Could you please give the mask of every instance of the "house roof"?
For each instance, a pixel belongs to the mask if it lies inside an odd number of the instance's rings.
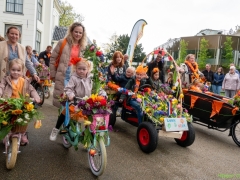
[[[52,41],[58,41],[64,38],[67,33],[68,28],[67,27],[55,26],[54,30],[53,35]],[[91,40],[87,37],[88,44],[92,44]]]
[[[197,32],[196,36],[211,35],[221,34],[224,32],[220,30],[219,30],[205,29],[203,30],[201,30],[198,34]]]

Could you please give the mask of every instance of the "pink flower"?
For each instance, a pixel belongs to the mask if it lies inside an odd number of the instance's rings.
[[[91,46],[90,49],[90,51],[94,51],[95,47],[96,46]]]
[[[135,99],[137,100],[137,102],[141,103],[142,101],[143,100],[139,98]]]

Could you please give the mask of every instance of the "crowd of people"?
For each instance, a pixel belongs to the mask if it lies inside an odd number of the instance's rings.
[[[18,28],[13,26],[8,28],[7,33],[7,40],[2,39],[0,43],[0,96],[5,97],[18,98],[18,94],[28,92],[35,102],[39,102],[40,98],[30,83],[29,79],[25,77],[26,68],[35,81],[40,81],[35,68],[38,64],[44,64],[50,68],[50,73],[51,79],[55,84],[53,94],[53,105],[61,109],[61,105],[58,98],[64,91],[71,101],[75,96],[79,97],[90,96],[92,88],[91,72],[92,68],[91,62],[83,58],[79,58],[83,56],[83,52],[87,44],[86,30],[82,23],[76,22],[69,27],[67,34],[64,39],[60,40],[53,50],[51,46],[47,46],[46,50],[39,54],[28,45],[25,47],[18,42],[21,37],[21,33]],[[107,66],[107,81],[112,81],[124,88],[136,93],[143,84],[149,84],[153,90],[159,91],[162,84],[166,84],[171,88],[174,86],[173,81],[173,72],[169,72],[165,78],[165,70],[164,52],[160,49],[156,58],[145,66],[140,65],[136,68],[129,65],[127,54],[123,55],[121,51],[116,51],[113,55],[111,63]],[[182,87],[199,92],[212,91],[219,95],[223,89],[227,97],[231,98],[235,95],[237,90],[240,89],[239,73],[233,63],[230,66],[229,72],[225,75],[222,67],[219,67],[216,72],[212,72],[210,64],[206,64],[206,69],[201,72],[193,54],[189,54],[186,58],[185,62],[175,69],[181,73]],[[128,96],[125,94],[118,94],[117,99],[121,104],[125,98],[127,103],[136,110],[139,123],[141,123],[143,113],[135,95]],[[64,113],[61,113],[55,126],[52,130],[50,137],[52,141],[56,140],[60,128],[65,118]],[[26,136],[22,136],[22,141],[27,142]],[[77,61],[71,61],[79,57]]]

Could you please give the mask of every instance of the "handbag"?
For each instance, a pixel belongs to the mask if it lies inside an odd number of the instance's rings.
[[[67,42],[67,39],[65,38],[62,43],[60,49],[58,56],[55,61],[55,64],[54,65],[56,69],[57,70],[59,63],[60,59],[63,49]]]

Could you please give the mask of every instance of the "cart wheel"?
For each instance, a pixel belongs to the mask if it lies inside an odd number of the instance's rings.
[[[44,98],[47,99],[50,97],[50,91],[48,87],[49,86],[44,86]]]
[[[109,126],[110,124],[113,128],[116,122],[116,111],[114,110],[112,110],[112,114],[111,112],[109,120]]]
[[[239,121],[232,127],[231,132],[232,130],[232,138],[235,143],[240,147],[240,122]]]
[[[72,144],[68,142],[68,141],[64,135],[63,138],[63,142],[62,143],[65,148],[70,149],[68,148],[72,147]]]
[[[137,139],[139,146],[142,151],[146,153],[150,153],[154,151],[156,149],[158,142],[158,136],[157,131],[153,125],[149,122],[142,122],[139,126],[137,130]]]
[[[13,137],[10,143],[10,145],[7,149],[6,156],[7,154],[6,159],[6,165],[7,169],[13,169],[15,165],[17,157],[18,149],[18,139],[17,137]]]
[[[176,139],[175,137],[175,141],[177,142],[177,144],[183,147],[186,147],[192,145],[195,139],[195,130],[192,124],[190,123],[188,123],[188,127],[189,129],[188,131],[184,131],[182,135],[181,139]]]
[[[107,163],[107,159],[106,148],[102,138],[98,138],[100,139],[96,141],[96,145],[94,150],[96,151],[95,154],[90,154],[90,148],[88,151],[88,157],[89,165],[93,174],[96,176],[98,176],[102,175],[106,167]]]

